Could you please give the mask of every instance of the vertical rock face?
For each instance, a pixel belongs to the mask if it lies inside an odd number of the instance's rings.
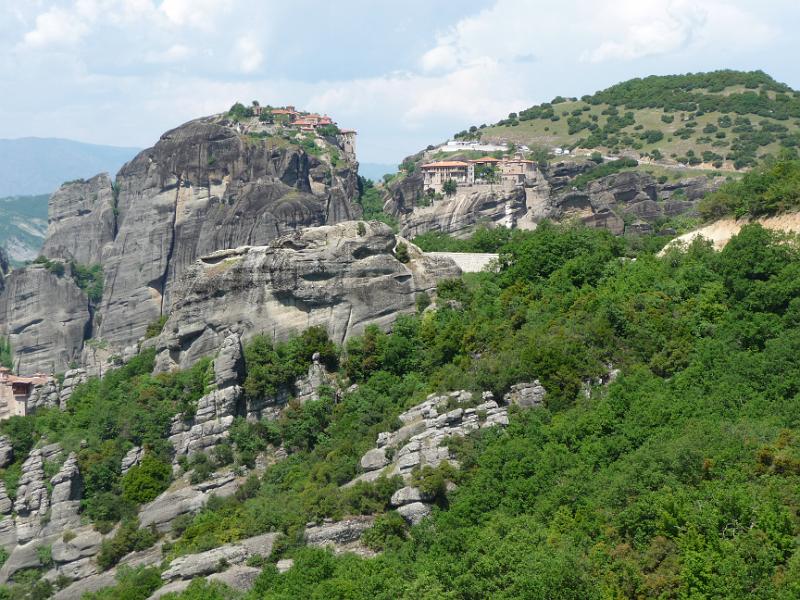
[[[80,523],[80,517],[78,511],[83,490],[83,484],[78,465],[76,453],[72,452],[68,457],[58,472],[51,479],[52,491],[50,499],[51,507],[50,521],[45,528],[48,533],[57,533],[72,527],[78,527]]]
[[[14,352],[14,369],[22,374],[63,372],[71,362],[79,359],[85,333],[90,324],[90,316],[87,297],[78,287],[68,273],[61,276],[55,274],[42,265],[35,264],[12,272],[6,281],[6,287],[0,300],[0,333],[8,336]]]
[[[349,201],[355,194],[355,172],[349,168],[336,170],[318,158],[299,149],[270,139],[256,140],[244,137],[231,127],[207,119],[192,122],[166,133],[152,149],[144,151],[122,169],[118,176],[118,234],[104,261],[107,290],[101,310],[103,317],[101,337],[117,347],[128,346],[144,334],[146,326],[169,309],[176,284],[185,270],[197,257],[217,250],[251,244],[262,244],[297,228],[335,222],[352,217],[358,208]]]
[[[411,247],[411,261],[405,265],[392,255],[397,239],[389,227],[377,222],[366,223],[348,222],[332,226],[311,228],[278,239],[266,246],[240,248],[203,257],[188,269],[180,291],[169,311],[170,316],[156,345],[158,350],[157,369],[164,370],[186,366],[216,350],[231,332],[246,336],[262,333],[281,339],[315,325],[325,326],[332,338],[340,344],[347,335],[360,332],[370,323],[387,327],[399,313],[415,310],[416,293],[432,290],[439,279],[458,276],[460,272],[451,259],[426,257]]]
[[[82,180],[65,184],[51,196],[48,208],[48,234],[41,253],[45,256],[59,258],[87,265],[101,263],[104,248],[113,241],[115,232],[114,198],[111,180],[107,174],[100,174],[87,181]]]

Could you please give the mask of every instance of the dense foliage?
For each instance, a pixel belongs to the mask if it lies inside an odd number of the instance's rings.
[[[0,423],[0,431],[10,438],[14,451],[15,462],[2,471],[2,476],[9,494],[14,497],[22,463],[30,449],[40,440],[60,443],[66,452],[75,451],[84,480],[83,512],[105,530],[122,517],[132,515],[137,504],[152,498],[165,489],[171,480],[170,449],[167,439],[171,419],[177,412],[192,409],[210,381],[209,361],[203,359],[189,371],[153,376],[154,351],[147,350],[122,367],[107,374],[102,380],[94,379],[76,388],[64,412],[57,409],[41,410],[32,416],[14,417]],[[120,465],[123,456],[133,445],[145,447],[147,459],[140,467],[131,469],[123,478]]]
[[[800,208],[800,160],[788,153],[782,159],[762,165],[745,175],[741,181],[729,183],[719,190],[703,199],[699,207],[700,215],[709,220],[731,215],[738,217],[746,216],[757,217],[765,215],[772,215]]]
[[[362,206],[362,218],[366,221],[376,220],[384,223],[397,230],[398,226],[397,219],[388,214],[383,211],[383,193],[374,184],[372,180],[359,176],[359,195],[357,202]]]
[[[249,465],[256,454],[281,443],[291,454],[248,481],[230,498],[213,498],[198,515],[178,519],[164,550],[167,559],[269,531],[285,533],[270,556],[257,559],[263,571],[245,600],[304,598],[797,598],[800,587],[800,241],[749,224],[718,253],[701,240],[657,258],[649,246],[599,230],[543,223],[533,232],[480,229],[470,241],[423,235],[420,245],[499,252],[499,270],[440,283],[435,308],[400,317],[388,334],[373,326],[338,349],[318,327],[283,343],[258,336],[246,345],[246,394],[253,400],[290,394],[293,380],[306,371],[315,352],[349,389],[341,394],[323,389],[318,399],[299,404],[291,400],[277,420],[252,422],[239,418],[231,429],[229,457],[208,459]],[[103,566],[113,565],[125,552],[154,543],[155,532],[138,529],[128,507],[153,497],[169,480],[164,433],[171,414],[188,413],[210,380],[207,361],[184,373],[151,376],[153,353],[145,353],[127,365],[78,389],[65,413],[46,411],[0,424],[20,456],[41,437],[77,450],[87,485],[86,514],[97,522],[124,521],[100,553]],[[389,497],[402,483],[395,477],[343,488],[358,472],[358,461],[379,432],[398,428],[397,415],[435,391],[465,389],[503,394],[512,384],[536,378],[548,389],[545,409],[512,412],[508,429],[488,429],[450,443],[462,468],[416,471],[413,481],[437,499],[433,517],[411,529],[389,509]],[[375,525],[362,541],[383,553],[371,560],[302,546],[305,523],[350,514],[378,514]],[[798,166],[790,160],[768,165],[724,192],[763,206],[793,189]],[[116,587],[93,598],[141,598],[157,586],[157,569],[122,570]],[[235,598],[236,593],[198,580],[179,598]],[[133,444],[146,446],[150,458],[121,478],[120,456]],[[275,560],[292,557],[295,567],[279,575]],[[16,463],[3,474],[12,492]],[[446,494],[447,479],[459,487]]]
[[[323,433],[307,450],[272,468],[249,500],[221,503],[197,517],[191,527],[221,531],[261,519],[294,510],[319,517],[357,511],[343,504],[338,484],[353,475],[354,464],[376,427],[431,389],[473,388],[503,392],[513,382],[538,376],[548,390],[548,409],[515,414],[507,431],[495,430],[454,443],[463,469],[452,477],[460,484],[433,518],[408,532],[388,513],[364,539],[385,553],[371,560],[284,545],[275,554],[295,557],[295,567],[282,576],[269,563],[247,598],[569,598],[644,597],[795,598],[800,592],[799,520],[800,484],[800,335],[800,250],[796,242],[749,225],[718,254],[701,242],[659,258],[642,252],[631,262],[625,242],[600,231],[544,225],[538,231],[513,238],[501,251],[503,270],[441,285],[439,310],[401,319],[391,335],[373,329],[347,344],[342,373],[362,384],[322,422]],[[622,373],[611,385],[586,385],[609,372],[611,365]],[[222,518],[227,527],[209,525]]]

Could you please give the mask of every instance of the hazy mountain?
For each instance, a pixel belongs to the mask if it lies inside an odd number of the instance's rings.
[[[21,138],[19,139],[0,139],[0,198],[8,196],[45,194],[52,193],[64,181],[90,177],[100,172],[108,172],[113,175],[126,162],[135,156],[137,149],[89,144],[70,140],[50,138]]]

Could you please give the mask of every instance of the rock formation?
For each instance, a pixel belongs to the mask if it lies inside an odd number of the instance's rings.
[[[61,277],[39,264],[5,275],[7,268],[0,268],[0,335],[10,335],[19,373],[62,372],[81,359],[81,347],[89,336],[104,342],[101,361],[113,355],[130,356],[149,325],[168,311],[183,273],[199,257],[220,250],[249,245],[261,245],[303,227],[331,224],[359,217],[361,208],[351,200],[357,195],[356,162],[337,139],[318,138],[316,149],[310,153],[288,134],[283,136],[264,130],[256,118],[251,124],[234,123],[222,114],[189,122],[164,134],[155,146],[142,152],[120,170],[113,185],[107,174],[66,184],[50,198],[48,235],[42,252],[55,263],[101,264],[105,283],[101,302],[90,310],[87,298],[67,274]],[[84,361],[97,361],[95,353],[83,353]]]
[[[219,119],[201,119],[167,132],[153,148],[143,151],[120,171],[117,177],[117,235],[103,261],[106,279],[110,286],[103,300],[101,337],[116,347],[123,347],[136,342],[144,333],[146,326],[166,311],[172,301],[174,287],[187,267],[199,257],[217,250],[264,243],[298,228],[336,222],[357,216],[357,207],[349,202],[355,195],[355,172],[351,165],[337,170],[329,163],[294,146],[268,138],[259,139],[246,136]]]
[[[102,262],[104,249],[114,240],[116,221],[112,181],[105,172],[86,181],[82,180],[66,183],[50,197],[48,208],[48,228],[47,237],[41,252],[44,256],[60,258],[86,265],[98,264]]]
[[[698,200],[721,185],[723,178],[696,177],[660,183],[651,175],[641,171],[626,171],[593,180],[583,189],[574,188],[574,179],[598,166],[592,161],[579,159],[553,163],[538,171],[541,175],[526,182],[524,187],[504,189],[500,185],[489,191],[485,185],[461,189],[451,198],[423,202],[423,182],[419,169],[388,184],[385,196],[384,210],[400,219],[402,235],[411,237],[431,231],[437,231],[460,237],[467,236],[478,223],[512,227],[531,228],[544,219],[563,221],[577,219],[589,226],[607,229],[615,234],[649,232],[654,224],[662,218],[694,213]],[[421,154],[405,159],[423,162]]]
[[[186,366],[216,350],[232,331],[245,338],[261,332],[280,339],[315,325],[324,325],[335,342],[341,343],[348,335],[361,332],[367,324],[389,325],[399,313],[414,311],[417,293],[433,290],[438,279],[457,276],[461,273],[451,260],[429,258],[412,249],[412,260],[405,265],[392,255],[397,240],[388,227],[380,223],[345,222],[337,225],[305,229],[294,234],[284,236],[265,246],[245,247],[218,252],[202,257],[189,268],[169,312],[170,316],[157,342],[158,354],[157,369],[164,370]]]
[[[84,339],[90,326],[90,315],[87,297],[69,275],[69,266],[62,275],[42,264],[32,264],[24,268],[13,271],[5,281],[6,286],[0,297],[0,335],[7,335],[14,352],[14,370],[22,374],[32,374],[36,372],[52,373],[65,371],[69,364],[79,359]]]

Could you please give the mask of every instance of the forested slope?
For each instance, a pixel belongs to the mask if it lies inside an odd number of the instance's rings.
[[[654,247],[597,230],[545,224],[535,230],[476,240],[475,248],[500,250],[500,270],[441,283],[435,308],[421,296],[418,314],[401,318],[389,335],[374,329],[336,349],[318,329],[277,347],[261,337],[247,347],[247,395],[268,395],[304,371],[314,351],[336,372],[346,392],[337,400],[332,393],[300,406],[290,404],[278,421],[239,422],[232,431],[230,453],[207,460],[245,466],[261,449],[280,444],[291,453],[229,498],[213,502],[168,534],[162,551],[167,559],[269,531],[285,533],[270,555],[251,562],[263,570],[250,593],[238,593],[198,579],[179,599],[400,598],[797,598],[800,591],[800,247],[796,239],[749,224],[719,253],[700,240],[656,258]],[[358,460],[380,432],[396,426],[396,415],[438,390],[507,391],[512,384],[538,378],[546,389],[546,408],[513,412],[507,429],[489,428],[452,443],[462,469],[441,468],[417,474],[419,483],[437,496],[433,516],[411,529],[389,509],[388,499],[399,482],[383,479],[355,488],[339,488],[358,473]],[[136,434],[135,423],[114,418],[109,402],[174,409],[181,403],[190,404],[203,389],[205,366],[199,365],[191,374],[150,377],[141,363],[110,376],[114,381],[87,384],[64,417],[12,419],[4,428],[10,435],[30,422],[30,435],[76,439],[79,417],[93,431],[80,458],[90,473],[95,455],[107,447],[111,471],[128,442],[138,435],[158,453],[158,418]],[[305,547],[299,534],[306,522],[369,513],[381,515],[364,541],[381,553],[373,559]],[[161,584],[158,568],[121,571],[118,585],[91,598],[145,598]],[[117,474],[102,480],[109,495],[120,489],[132,503],[137,500]],[[778,188],[793,169],[772,167],[769,189]],[[90,503],[85,514],[100,521],[126,517],[125,510],[99,520]],[[276,560],[293,557],[293,568],[279,574]],[[103,409],[96,416],[85,411],[94,402]],[[154,543],[138,536],[129,547]],[[135,385],[114,392],[128,376]],[[447,479],[458,486],[448,493]],[[745,188],[727,188],[733,196]]]

